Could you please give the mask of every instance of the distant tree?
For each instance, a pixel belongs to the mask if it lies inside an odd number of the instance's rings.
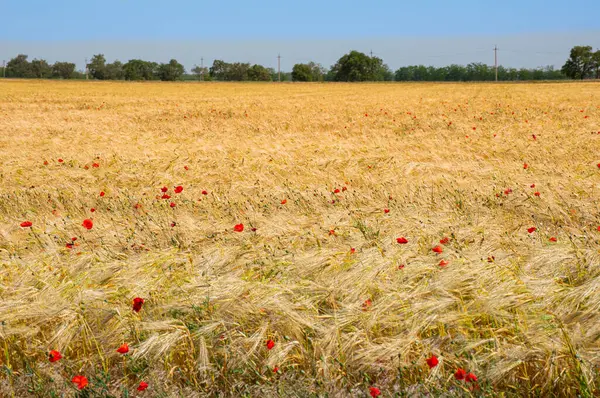
[[[165,64],[160,64],[158,68],[158,75],[161,81],[174,81],[181,80],[185,70],[184,66],[174,59],[171,59],[169,63]]]
[[[14,58],[9,61],[6,65],[6,77],[29,78],[34,77],[33,71],[31,65],[31,63],[27,60],[28,56],[23,54],[19,54]]]
[[[90,75],[93,79],[102,80],[106,79],[106,60],[103,54],[97,54],[92,57],[90,62],[87,66]]]
[[[108,80],[123,80],[125,77],[125,73],[123,67],[124,65],[119,61],[117,60],[112,63],[108,64],[106,64],[105,71],[105,79]]]
[[[158,64],[151,62],[135,59],[129,61],[123,66],[124,78],[127,80],[154,80],[158,78]]]
[[[326,72],[322,66],[313,62],[310,62],[305,64],[295,64],[292,70],[292,80],[295,81],[311,82],[316,81],[323,81]]]
[[[74,75],[76,65],[73,63],[65,62],[55,62],[52,68],[52,78],[71,79]]]
[[[210,67],[209,72],[210,75],[213,79],[218,80],[226,80],[226,77],[230,68],[230,64],[226,63],[225,61],[219,60],[214,60],[212,67]]]
[[[595,79],[600,79],[600,50],[597,50],[593,55],[593,61],[594,65],[593,68],[595,72]]]
[[[248,76],[248,80],[253,81],[270,81],[272,80],[271,76],[271,72],[265,67],[261,65],[256,64],[248,68],[247,74]]]
[[[576,46],[571,49],[569,58],[563,66],[562,71],[565,75],[572,79],[584,79],[591,76],[592,72],[595,68],[594,62],[595,60],[591,46]]]
[[[376,57],[370,57],[363,53],[356,51],[352,51],[340,58],[336,64],[331,68],[331,72],[335,81],[346,81],[350,82],[357,81],[381,81],[391,79],[393,74],[380,58]]]
[[[203,80],[207,77],[210,76],[209,73],[208,68],[204,67],[199,67],[201,66],[194,65],[194,66],[191,70],[192,73],[197,76],[198,80]]]
[[[250,68],[250,63],[241,63],[237,62],[231,64],[226,75],[226,80],[233,81],[246,81],[249,79],[248,75],[248,71]]]
[[[52,73],[52,69],[46,60],[40,59],[34,59],[30,65],[32,77],[43,79],[51,77]]]

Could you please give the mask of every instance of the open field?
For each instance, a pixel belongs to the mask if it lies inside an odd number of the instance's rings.
[[[209,396],[369,396],[369,386],[381,389],[381,396],[468,395],[595,396],[600,390],[600,84],[162,84],[0,81],[0,396],[184,397]],[[457,367],[473,373],[478,381],[455,380]],[[85,375],[90,382],[79,394],[71,378]],[[59,350],[63,359],[50,363],[49,350]],[[131,308],[135,297],[145,299],[139,313]],[[440,363],[430,369],[426,361],[434,354]],[[126,356],[116,351],[124,342],[130,346]],[[150,385],[143,393],[136,390],[142,380]],[[87,218],[94,223],[90,230],[81,225]]]

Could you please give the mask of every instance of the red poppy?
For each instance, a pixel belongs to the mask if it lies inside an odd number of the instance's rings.
[[[181,186],[177,186],[176,188],[175,186],[174,192],[177,194],[181,193],[183,191],[183,187]]]
[[[252,232],[256,232],[257,230],[258,229],[254,227],[252,228],[251,229]]]
[[[58,161],[59,163],[63,163],[65,161],[61,158],[59,158]]]
[[[127,343],[123,343],[116,351],[121,354],[125,354],[129,352],[129,348]]]
[[[142,298],[137,297],[133,299],[133,307],[132,307],[134,312],[139,312],[142,308],[143,303],[144,305],[144,299]]]
[[[285,199],[281,201],[281,204],[284,205],[287,203],[287,200]]]
[[[236,224],[234,227],[234,231],[237,232],[243,232],[244,228],[244,226],[241,222],[240,224]]]
[[[330,235],[335,235],[335,230],[331,229],[333,230],[329,230],[329,235],[332,236]]]
[[[72,249],[74,246],[74,244],[72,243],[66,243],[65,247],[69,249]]]
[[[509,188],[505,190],[504,193],[506,195],[508,195],[513,192],[512,189]]]
[[[476,375],[470,372],[465,377],[465,381],[470,382],[476,382],[478,380]]]
[[[43,163],[44,165],[48,165],[49,163],[46,159]]]
[[[528,168],[528,164],[526,163],[524,163],[523,166],[524,169],[527,169]]]
[[[598,162],[597,167],[600,168],[600,163],[599,164]]]
[[[141,381],[138,387],[137,386],[137,391],[141,391],[139,392],[146,390],[148,387],[149,386],[147,382]]]
[[[530,188],[535,188],[536,185],[534,184],[536,183],[532,184],[531,183]]]
[[[401,270],[405,268],[405,266],[406,265],[402,264],[398,266],[398,270]]]
[[[553,242],[557,242],[557,238],[556,237],[552,237],[548,239],[550,240],[548,241]]]
[[[530,233],[530,234],[536,231],[538,229],[535,227],[531,227],[527,229],[528,233]]]
[[[163,192],[164,193],[168,191],[168,187],[164,186],[161,188],[162,193]]]
[[[176,207],[176,203],[172,202],[170,204],[171,209],[172,208]]]
[[[172,222],[170,225],[171,227],[175,227],[176,226],[176,222]]]
[[[30,227],[32,226],[32,222],[30,221],[25,221],[21,223],[20,226],[24,228]]]
[[[371,299],[367,299],[362,305],[363,311],[365,311],[372,305],[372,301]]]
[[[396,239],[397,243],[400,244],[407,244],[408,242],[408,240],[404,237],[400,237]]]
[[[101,191],[99,195],[101,196],[99,197],[104,197],[105,196],[105,192],[103,191]]]
[[[272,371],[274,372],[272,373],[276,373],[280,370],[279,369],[276,365],[275,367],[273,367]]]
[[[532,134],[532,135],[533,140],[537,140],[535,139],[537,138],[535,134]]]
[[[495,256],[489,256],[487,259],[488,262],[491,263],[495,261]]]
[[[342,188],[342,192],[343,192],[347,191],[347,187],[345,186],[343,187]]]
[[[390,210],[386,208],[385,210],[384,208],[384,213],[387,214],[391,211]]]
[[[93,228],[93,221],[90,219],[86,219],[82,221],[82,226],[87,229],[90,230]]]
[[[98,168],[101,166],[97,163],[93,163],[92,166],[94,168]]]
[[[455,373],[454,376],[456,380],[464,380],[466,375],[466,371],[463,369],[462,368],[458,368]]]
[[[269,339],[268,341],[267,339],[266,346],[269,351],[270,350],[275,346],[275,342],[274,341]]]
[[[357,251],[356,250],[355,248],[351,248],[350,251],[351,254],[353,254]]]
[[[56,350],[51,350],[49,353],[49,361],[52,363],[56,362],[63,358],[60,352]]]
[[[91,213],[92,211],[92,213],[96,211],[96,209],[95,208],[91,208],[90,211]]]
[[[448,265],[449,263],[449,262],[445,260],[441,260],[438,265],[441,267],[444,267]]]
[[[378,388],[374,387],[369,387],[369,392],[372,398],[375,398],[381,395],[381,391]]]
[[[598,226],[597,230],[600,231],[600,226]]]
[[[335,194],[340,193],[340,189],[337,189],[337,188],[332,192]]]
[[[161,199],[163,199],[167,200],[171,198],[171,196],[165,193],[165,195],[164,193],[161,197]]]
[[[208,192],[205,190],[203,190],[202,193],[202,195],[208,195]]]
[[[73,377],[71,381],[76,384],[78,389],[81,390],[85,388],[88,384],[88,379],[84,376],[81,375],[77,375]]]
[[[184,166],[184,168],[186,171],[189,170],[189,166],[185,165],[187,166]]]
[[[534,196],[539,197],[541,196],[541,193],[536,191],[534,194]]]
[[[439,362],[437,357],[434,355],[431,356],[431,357],[426,360],[427,364],[428,365],[430,369],[438,365]]]
[[[443,248],[440,246],[435,246],[432,250],[433,252],[438,253],[438,254],[443,252]]]

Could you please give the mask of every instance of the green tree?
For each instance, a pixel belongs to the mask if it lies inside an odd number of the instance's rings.
[[[94,79],[100,80],[104,80],[106,77],[106,60],[103,54],[98,54],[93,56],[90,62],[87,66],[90,76]]]
[[[207,79],[205,78],[210,76],[209,73],[208,68],[195,65],[194,66],[191,70],[192,73],[197,76],[198,80],[204,80]]]
[[[335,81],[346,81],[350,82],[359,81],[380,81],[390,79],[393,75],[389,69],[379,57],[370,57],[363,53],[356,51],[352,51],[340,58],[335,65],[333,65],[330,71],[331,75]]]
[[[565,75],[572,79],[584,79],[591,76],[592,72],[595,68],[594,61],[594,56],[591,46],[576,46],[571,49],[569,58],[563,66],[562,71]]]
[[[265,67],[261,65],[256,64],[248,68],[248,80],[253,81],[271,81],[271,72]]]
[[[34,59],[30,65],[31,69],[32,77],[43,79],[51,77],[52,73],[52,69],[46,60],[40,59]]]
[[[595,72],[595,79],[600,79],[600,50],[597,50],[593,55],[593,61],[594,65],[593,68]]]
[[[181,80],[185,72],[184,66],[174,59],[171,59],[169,63],[165,64],[160,64],[158,68],[158,75],[161,81],[174,81]]]
[[[158,64],[151,62],[141,60],[137,59],[133,59],[128,61],[123,67],[124,77],[127,80],[155,80],[158,75]]]
[[[119,61],[117,60],[112,63],[108,64],[106,64],[105,71],[105,79],[108,80],[123,80],[125,77],[125,73],[123,67],[124,65]]]
[[[209,72],[210,75],[213,79],[218,80],[226,80],[226,77],[230,68],[230,64],[226,63],[225,61],[219,60],[214,60],[212,67],[210,67]]]
[[[28,56],[23,54],[19,54],[14,58],[9,61],[6,65],[6,77],[29,78],[34,77],[33,71],[31,65],[31,63],[27,60]]]
[[[52,68],[52,78],[71,79],[74,75],[76,65],[73,63],[65,62],[55,62]]]
[[[312,62],[304,64],[295,64],[292,70],[291,76],[293,81],[313,82],[316,81],[323,81],[324,77],[326,73],[325,69],[319,64]]]

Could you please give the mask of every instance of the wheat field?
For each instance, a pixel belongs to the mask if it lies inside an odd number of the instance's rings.
[[[166,397],[241,396],[251,397],[486,396],[599,396],[600,388],[600,83],[510,84],[263,84],[0,81],[0,392],[1,396]],[[116,352],[125,342],[128,353]]]

